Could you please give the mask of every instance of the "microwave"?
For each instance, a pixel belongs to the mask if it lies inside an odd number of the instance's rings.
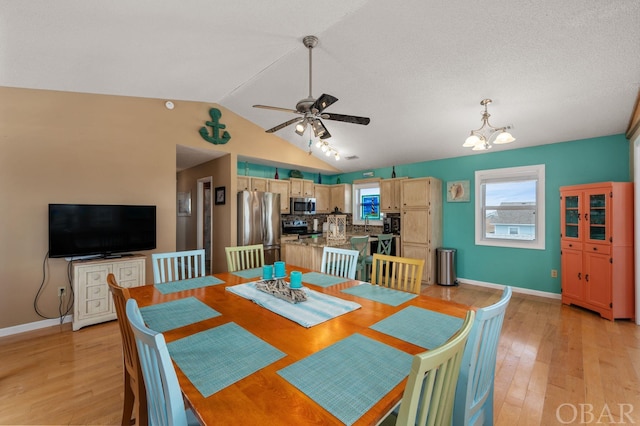
[[[290,198],[290,214],[307,215],[311,215],[316,214],[316,198]]]

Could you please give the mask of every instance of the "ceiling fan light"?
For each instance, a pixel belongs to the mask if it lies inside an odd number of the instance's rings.
[[[340,156],[338,152],[336,152],[334,156],[336,161],[339,161],[340,160]]]
[[[295,130],[295,131],[298,135],[303,136],[304,132],[306,129],[307,124],[306,120],[303,120],[296,125]]]
[[[322,146],[322,142],[319,140],[318,140],[315,145],[318,149],[319,148]]]
[[[321,152],[327,152],[328,148],[326,144],[322,144],[321,150],[323,151]]]
[[[506,144],[515,141],[515,138],[508,132],[506,131],[502,131],[497,137],[494,143],[497,144]]]
[[[476,135],[472,133],[471,134],[465,141],[463,145],[463,147],[474,147],[480,140],[480,138]]]
[[[328,149],[325,153],[326,156],[331,156],[331,151],[329,150]]]

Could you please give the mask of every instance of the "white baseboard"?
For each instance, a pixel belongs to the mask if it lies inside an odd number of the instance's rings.
[[[62,324],[59,317],[54,319],[48,319],[44,320],[0,329],[0,337],[8,336],[39,329]],[[66,315],[62,323],[67,323],[72,322],[73,316],[71,315]]]
[[[561,298],[561,294],[546,292],[524,288],[513,286],[511,286],[513,292],[518,293],[531,295],[560,300]],[[458,282],[471,285],[496,289],[504,289],[505,285],[491,283],[473,280],[462,278],[458,278]]]

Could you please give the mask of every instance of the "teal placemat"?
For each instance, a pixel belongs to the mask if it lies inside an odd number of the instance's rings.
[[[463,319],[435,312],[426,309],[410,306],[371,326],[370,328],[425,348],[430,349],[436,348],[446,342],[452,335],[456,333],[463,323]]]
[[[354,334],[279,371],[280,375],[348,426],[357,420],[409,374],[412,360],[411,355],[359,334]]]
[[[410,293],[389,288],[377,285],[372,285],[368,283],[362,283],[362,284],[346,289],[342,290],[342,292],[354,295],[392,306],[397,306],[418,296],[416,294]]]
[[[261,277],[262,275],[262,267],[258,267],[260,268],[256,268],[243,270],[233,272],[233,274],[241,277],[246,279],[257,278]]]
[[[172,342],[167,344],[171,357],[203,396],[207,397],[232,384],[246,377],[285,356],[285,354],[244,329],[235,323],[231,322]]]
[[[250,300],[257,304],[297,323],[308,328],[357,309],[361,308],[360,304],[315,291],[308,288],[303,288],[307,297],[306,301],[294,304],[257,289],[256,282],[248,283],[227,287],[226,290],[233,293]]]
[[[212,276],[204,276],[206,277],[201,277],[177,281],[173,281],[154,285],[157,290],[163,294],[168,294],[188,290],[225,283],[224,281]]]
[[[322,273],[314,272],[310,272],[302,275],[302,281],[304,282],[322,287],[326,287],[345,282],[351,280],[344,278],[330,275]]]
[[[148,327],[153,330],[161,333],[170,330],[218,316],[221,314],[194,297],[188,297],[186,298],[144,307],[140,309],[143,318]]]

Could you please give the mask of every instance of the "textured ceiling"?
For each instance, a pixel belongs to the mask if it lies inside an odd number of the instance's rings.
[[[371,125],[364,126],[324,120],[333,137],[329,141],[344,157],[335,165],[344,172],[467,155],[483,155],[461,147],[470,130],[479,127],[482,98],[494,99],[489,108],[493,125],[512,125],[516,143],[494,147],[491,152],[625,132],[640,86],[640,2],[636,0],[486,1],[356,1],[330,0],[312,4],[296,1],[172,1],[0,0],[0,85],[4,86],[171,99],[179,106],[180,100],[218,103],[266,129],[295,117],[290,113],[252,108],[253,103],[290,108],[308,95],[308,53],[301,41],[305,35],[314,34],[321,40],[313,52],[313,96],[328,93],[340,99],[326,111],[371,117]],[[307,148],[309,136],[299,137],[291,125],[275,133],[300,148]],[[188,161],[197,163],[199,156],[191,150]]]

